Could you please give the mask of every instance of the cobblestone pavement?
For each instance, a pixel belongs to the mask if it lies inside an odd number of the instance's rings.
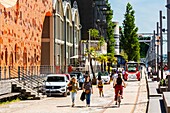
[[[70,113],[74,112],[75,113],[113,113],[111,112],[120,113],[132,113],[135,109],[135,113],[141,113],[145,113],[146,108],[145,107],[145,101],[143,104],[143,98],[145,98],[145,88],[145,84],[143,84],[143,80],[142,78],[141,82],[137,81],[130,81],[126,82],[127,86],[124,90],[124,96],[123,94],[124,99],[122,99],[121,106],[118,108],[113,100],[114,94],[114,90],[112,87],[112,83],[109,85],[105,85],[104,88],[104,92],[105,96],[100,98],[98,94],[98,90],[95,85],[94,88],[94,93],[92,96],[91,107],[86,107],[85,101],[80,101],[80,97],[82,90],[78,91],[77,97],[74,108],[71,107],[71,100],[70,96],[66,97],[56,96],[58,97],[48,97],[44,99],[40,100],[30,100],[18,102],[0,106],[0,113],[58,113],[56,112]],[[138,92],[140,92],[139,96],[141,96],[141,98],[137,98],[138,94]],[[142,111],[141,110],[141,106],[142,107]],[[137,110],[141,111],[142,112],[140,112]],[[137,105],[136,107],[134,106]]]

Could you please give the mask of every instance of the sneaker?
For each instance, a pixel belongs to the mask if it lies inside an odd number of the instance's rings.
[[[104,97],[104,94],[101,96]]]
[[[121,99],[123,99],[123,96],[121,96]]]
[[[72,104],[72,107],[76,106],[74,105],[76,104]]]
[[[117,102],[114,104],[117,105]]]
[[[90,107],[90,104],[87,104],[86,107]]]

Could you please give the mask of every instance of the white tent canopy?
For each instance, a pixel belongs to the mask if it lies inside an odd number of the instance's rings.
[[[15,5],[17,2],[17,0],[0,0],[0,4],[1,4],[7,8],[9,8],[15,6]]]
[[[76,55],[69,58],[72,59],[79,59],[77,58],[82,57],[82,55]]]

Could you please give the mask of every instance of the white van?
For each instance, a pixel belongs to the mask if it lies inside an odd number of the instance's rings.
[[[68,82],[69,84],[69,81],[65,75],[61,74],[51,74],[47,75],[47,76],[44,82],[44,92],[47,96],[56,95],[62,95],[66,97],[68,92],[67,88]]]

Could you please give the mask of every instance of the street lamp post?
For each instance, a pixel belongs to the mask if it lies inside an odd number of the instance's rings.
[[[159,64],[159,22],[157,22],[157,40],[156,38],[157,46],[157,71],[156,69],[157,75],[157,81],[159,81],[159,67],[158,62]]]
[[[89,65],[89,76],[91,74],[91,70],[90,63],[91,62],[90,58],[90,54],[91,53],[88,53]],[[91,36],[90,31],[89,29],[89,44],[88,49],[89,47],[89,52],[90,52],[90,36],[91,38],[90,34]]]
[[[161,58],[161,65],[160,63],[161,69],[161,79],[163,79],[163,43],[162,30],[162,11],[160,11],[160,44]]]
[[[167,48],[168,62],[168,68],[170,71],[170,20],[169,22],[170,16],[170,10],[169,12],[170,8],[170,0],[167,0],[167,6],[166,4],[167,10]],[[168,91],[170,91],[170,74],[168,77]]]

